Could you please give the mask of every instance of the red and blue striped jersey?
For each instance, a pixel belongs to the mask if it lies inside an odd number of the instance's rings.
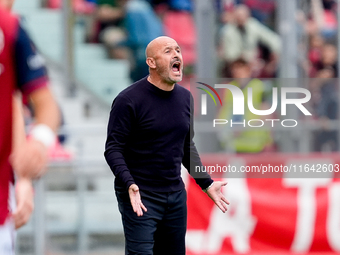
[[[0,6],[0,225],[4,223],[9,213],[8,202],[8,194],[9,184],[13,179],[13,173],[9,161],[9,156],[11,152],[12,140],[12,96],[15,90],[20,90],[25,96],[40,88],[47,86],[47,80],[46,70],[43,59],[37,52],[34,45],[26,32],[20,24],[19,18]]]

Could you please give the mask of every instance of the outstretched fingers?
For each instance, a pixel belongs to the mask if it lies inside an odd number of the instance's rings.
[[[227,185],[227,182],[222,182],[216,181],[212,187],[207,191],[208,196],[212,199],[222,212],[224,213],[228,210],[227,205],[231,204],[230,203],[224,196],[222,192],[222,187]]]
[[[226,208],[225,204],[220,201],[219,201],[215,203],[222,212],[225,213],[227,210],[227,206]]]
[[[141,208],[145,211],[143,212],[147,212],[147,209],[141,201]]]
[[[147,209],[142,202],[138,186],[136,184],[132,184],[129,188],[129,192],[130,200],[133,210],[137,215],[138,216],[142,216],[143,214],[143,209],[146,213]]]
[[[222,194],[222,196],[221,200],[227,204],[228,206],[230,204],[229,200],[227,200]]]

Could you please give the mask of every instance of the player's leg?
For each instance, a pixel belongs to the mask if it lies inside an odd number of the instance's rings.
[[[3,255],[14,255],[15,253],[15,249],[14,245],[16,236],[15,228],[13,220],[9,217],[4,224],[5,225],[0,225],[0,254]],[[8,202],[9,206],[11,212],[15,210],[15,203],[14,186],[10,183],[9,190],[9,198]]]
[[[5,255],[14,255],[14,243],[15,235],[14,222],[10,221],[12,220],[7,220],[5,224],[0,226],[0,254]]]
[[[12,220],[8,219],[5,224],[0,226],[0,254],[5,255],[14,255],[14,244],[15,234],[14,223]]]
[[[187,202],[186,190],[182,190],[182,191],[170,193],[168,197],[168,205],[167,210],[163,219],[160,223],[158,227],[154,237],[155,241],[154,248],[154,255],[185,255],[185,238],[187,223],[187,209],[186,200]]]

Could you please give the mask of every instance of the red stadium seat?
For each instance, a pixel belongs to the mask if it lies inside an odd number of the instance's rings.
[[[92,14],[95,9],[95,5],[92,3],[82,0],[73,0],[73,11],[78,14]],[[48,8],[54,9],[58,9],[62,7],[62,0],[48,0]]]
[[[193,18],[191,14],[192,13],[184,12],[169,11],[165,14],[163,22],[165,34],[170,37],[174,38],[182,48],[182,52],[185,65],[194,64],[196,57],[195,46],[196,36],[196,32]]]

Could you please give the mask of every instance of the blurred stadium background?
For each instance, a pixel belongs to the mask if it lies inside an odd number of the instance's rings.
[[[307,108],[314,114],[308,120],[292,110],[288,115],[299,120],[299,128],[289,131],[279,128],[246,135],[242,141],[242,135],[234,129],[226,131],[232,134],[223,142],[221,136],[207,127],[201,119],[197,118],[196,142],[205,164],[257,165],[270,163],[274,165],[303,164],[339,164],[339,83],[337,79],[339,71],[339,7],[334,0],[87,0],[16,0],[14,11],[19,14],[47,63],[52,87],[63,115],[64,123],[60,130],[59,142],[50,152],[51,161],[48,173],[35,183],[36,202],[34,215],[29,223],[17,232],[17,255],[124,254],[124,242],[122,226],[113,189],[113,176],[103,157],[107,121],[112,101],[120,91],[147,74],[144,51],[149,41],[162,34],[173,37],[182,46],[185,67],[182,85],[190,89],[190,79],[208,78],[213,79],[229,77],[238,78],[250,77],[260,86],[258,108],[271,104],[271,88],[281,85],[305,87],[313,94]],[[211,203],[184,173],[188,191],[188,254],[230,254],[235,253],[258,254],[331,254],[340,252],[340,188],[334,171],[322,179],[289,179],[284,177],[269,179],[230,178],[225,194],[232,202],[228,214],[218,214]],[[34,117],[27,107],[26,119],[28,126]],[[218,114],[222,119],[222,109]]]

